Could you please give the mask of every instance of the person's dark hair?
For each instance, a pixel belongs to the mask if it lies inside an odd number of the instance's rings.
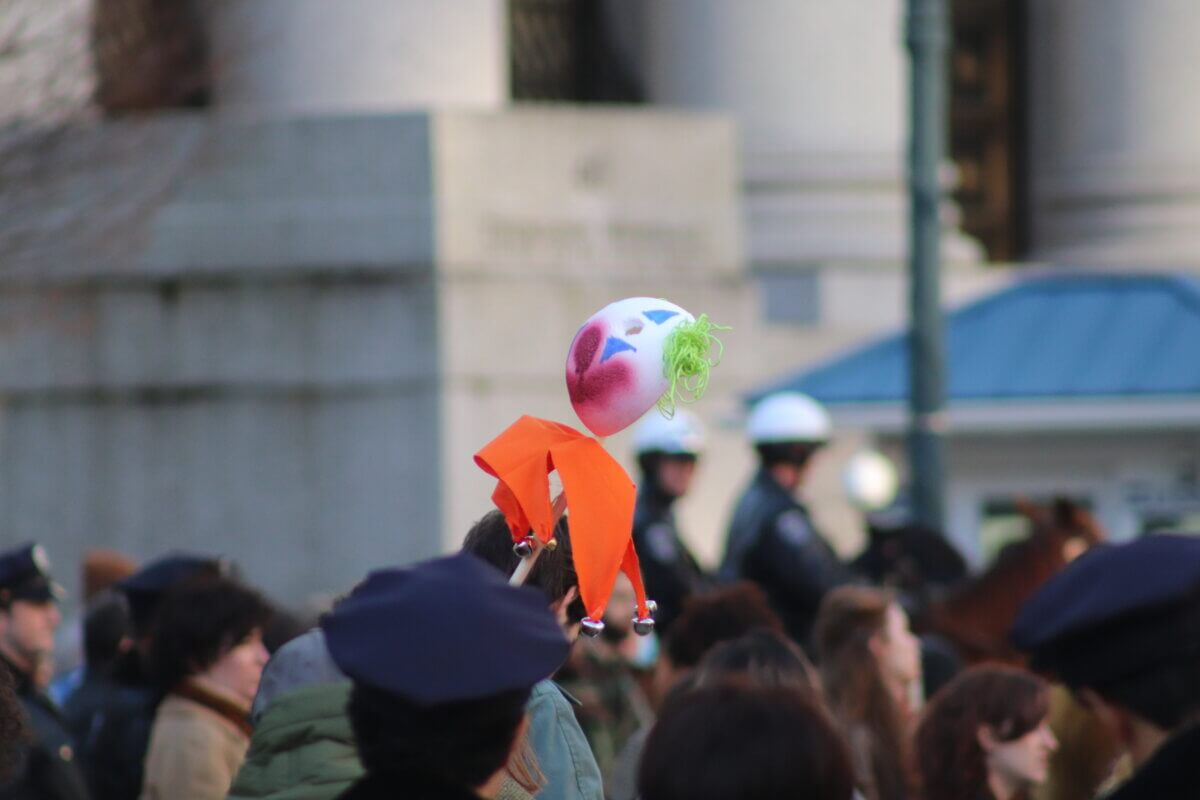
[[[318,620],[311,616],[305,617],[283,608],[276,607],[263,629],[263,645],[271,656],[287,643],[309,631],[317,624]]]
[[[885,631],[888,609],[895,601],[891,593],[870,587],[842,586],[832,590],[823,598],[814,626],[814,638],[822,682],[830,708],[846,728],[864,735],[862,745],[856,744],[868,750],[859,761],[869,764],[871,774],[861,778],[872,782],[881,800],[906,797],[910,781],[909,754],[902,713],[886,684],[878,662],[870,647],[871,639]]]
[[[356,682],[347,709],[361,763],[369,775],[395,777],[396,784],[413,793],[447,787],[473,789],[481,785],[506,764],[520,726],[530,694],[528,689],[513,690],[481,699],[453,702],[423,707],[403,698]]]
[[[775,443],[761,443],[754,445],[763,466],[769,467],[779,464],[790,464],[801,466],[807,463],[818,450],[822,447],[822,443],[810,442],[779,442]]]
[[[1145,670],[1131,677],[1110,682],[1095,690],[1105,699],[1134,713],[1165,731],[1173,731],[1200,713],[1200,657],[1200,653],[1193,653]]]
[[[568,522],[564,516],[555,528],[555,538],[558,544],[553,550],[548,549],[540,555],[524,584],[542,589],[551,604],[562,599],[572,587],[578,587],[578,578],[574,568]],[[512,574],[521,560],[513,551],[513,540],[507,521],[499,510],[491,510],[474,524],[465,538],[462,550],[473,554],[496,567],[507,576]],[[568,607],[568,620],[576,623],[587,614],[578,599]]]
[[[130,642],[133,633],[128,604],[123,594],[110,590],[106,590],[92,597],[88,604],[83,623],[83,638],[84,658],[89,670],[106,671],[123,651],[122,642]]]
[[[978,740],[978,728],[986,725],[1000,741],[1013,741],[1035,730],[1049,714],[1049,693],[1047,684],[1042,679],[1023,670],[1003,666],[983,665],[966,669],[935,695],[926,707],[916,732],[917,767],[924,800],[977,800],[981,797],[991,797],[987,779],[986,757]]]
[[[1120,677],[1068,682],[1089,687],[1111,703],[1122,707],[1169,733],[1200,715],[1200,682],[1195,677],[1200,674],[1200,650],[1193,645],[1200,632],[1200,591],[1194,591],[1171,608],[1155,608],[1130,615],[1126,619],[1104,625],[1101,630],[1081,637],[1077,653],[1101,652],[1119,646],[1136,647],[1148,637],[1181,644],[1167,657],[1143,657],[1150,665],[1141,664]],[[1075,643],[1068,639],[1060,646],[1065,649],[1073,647]],[[1151,644],[1143,653],[1154,652],[1157,645]]]
[[[721,642],[738,638],[757,629],[764,629],[779,633],[784,631],[781,619],[771,608],[765,593],[755,584],[743,581],[708,593],[691,595],[685,601],[682,613],[671,626],[664,643],[664,653],[674,667],[678,669],[695,667],[711,648]]]
[[[189,579],[172,588],[160,605],[152,627],[149,660],[152,676],[161,689],[169,691],[185,678],[203,672],[230,650],[246,640],[256,630],[261,630],[270,619],[271,610],[266,600],[254,590],[232,579],[204,575]]]
[[[26,724],[26,714],[15,692],[13,675],[9,669],[0,669],[0,783],[7,783],[13,776],[19,764],[22,745],[30,736]]]
[[[148,639],[151,634],[158,611],[163,601],[169,594],[171,586],[163,589],[145,590],[121,590],[128,601],[134,638],[140,641]],[[197,557],[192,564],[190,574],[179,579],[179,584],[192,579],[227,577],[238,579],[237,568],[218,559],[204,560]]]
[[[742,677],[753,686],[791,688],[819,696],[821,691],[818,677],[815,669],[801,648],[784,635],[768,630],[757,630],[739,638],[723,642],[712,648],[702,660],[694,673],[696,686],[703,687],[719,684],[732,677]]]
[[[791,689],[750,687],[744,684],[731,683],[692,691],[667,703],[648,739],[639,768],[638,785],[642,800],[776,800],[803,796],[807,800],[850,800],[853,793],[853,770],[844,741],[826,712],[810,697]]]

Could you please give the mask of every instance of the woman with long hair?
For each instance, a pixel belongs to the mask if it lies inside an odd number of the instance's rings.
[[[1058,747],[1047,721],[1051,704],[1047,682],[1025,671],[1009,667],[983,665],[964,671],[935,695],[924,712],[916,734],[917,764],[924,800],[1015,800],[1026,797],[1029,790],[1046,779],[1050,754]]]
[[[866,800],[902,800],[910,795],[910,721],[913,716],[913,698],[919,690],[921,676],[919,643],[910,630],[907,616],[889,593],[868,587],[844,586],[830,591],[822,601],[814,629],[821,679],[829,707],[840,721],[854,757],[857,787]]]

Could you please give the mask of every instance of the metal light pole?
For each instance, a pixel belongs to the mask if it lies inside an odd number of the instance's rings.
[[[944,470],[942,441],[944,392],[942,326],[940,306],[940,270],[939,169],[944,153],[946,70],[946,56],[949,40],[949,22],[946,0],[907,0],[906,44],[911,56],[909,171],[910,221],[909,269],[910,273],[909,392],[910,420],[908,446],[915,521],[943,531],[943,492]]]

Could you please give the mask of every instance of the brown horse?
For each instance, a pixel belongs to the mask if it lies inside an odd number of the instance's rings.
[[[921,627],[928,632],[939,634],[955,644],[966,662],[997,661],[1022,666],[1026,659],[1008,643],[1008,633],[1021,606],[1041,585],[1089,547],[1105,539],[1099,524],[1086,510],[1067,500],[1058,499],[1048,509],[1018,500],[1018,510],[1032,522],[1032,533],[1028,538],[1005,547],[992,565],[981,574],[958,585],[941,598],[932,601],[922,616]]]

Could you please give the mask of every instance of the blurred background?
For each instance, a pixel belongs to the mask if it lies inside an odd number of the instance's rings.
[[[845,556],[863,546],[863,517],[845,499],[840,467],[863,446],[882,449],[904,473],[908,82],[902,0],[0,0],[0,542],[43,541],[75,595],[83,552],[108,547],[140,559],[174,548],[229,555],[276,598],[294,605],[346,588],[367,569],[451,550],[489,505],[490,481],[472,464],[472,453],[524,412],[575,424],[562,377],[566,350],[578,325],[602,305],[628,295],[659,295],[732,327],[710,394],[694,407],[712,432],[696,490],[679,509],[692,546],[710,565],[718,559],[731,504],[754,467],[741,431],[746,400],[775,387],[799,388],[829,405],[839,432],[807,492],[816,517]],[[947,334],[946,533],[976,567],[1023,528],[1016,500],[1067,496],[1093,511],[1114,539],[1190,526],[1200,512],[1200,109],[1200,5],[1190,0],[956,0],[952,2],[941,263]],[[608,448],[631,466],[625,434]]]

